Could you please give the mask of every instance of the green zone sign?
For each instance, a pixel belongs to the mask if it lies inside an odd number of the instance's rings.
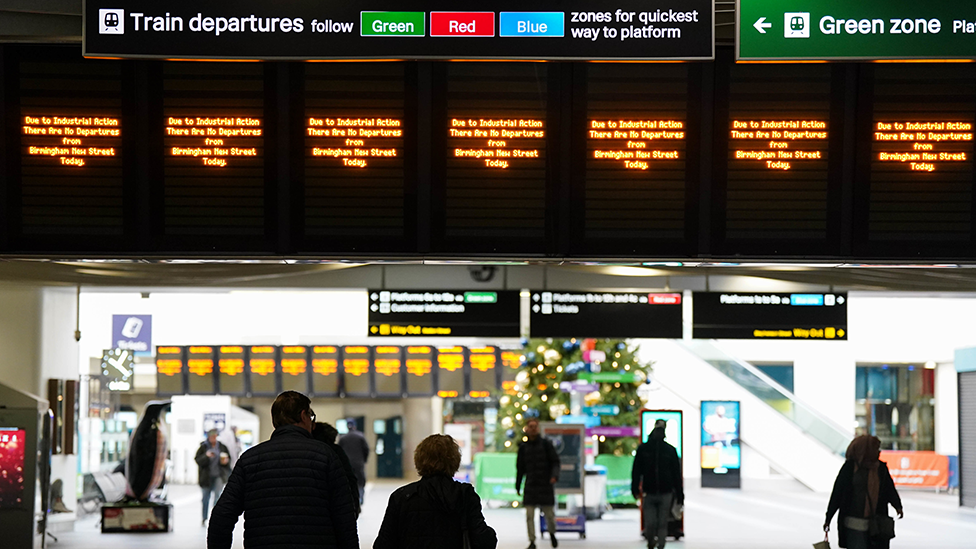
[[[578,379],[590,382],[613,383],[632,383],[641,379],[637,374],[628,372],[599,372],[595,373],[583,372],[578,375]]]
[[[921,2],[913,0],[739,0],[737,8],[737,61],[841,60],[976,59],[976,2],[961,2],[957,0],[932,0]]]

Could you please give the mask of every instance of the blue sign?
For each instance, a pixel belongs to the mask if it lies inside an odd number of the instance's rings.
[[[600,417],[585,415],[565,415],[556,417],[556,424],[582,424],[589,428],[600,426],[601,422]]]
[[[112,348],[134,351],[138,354],[149,354],[152,349],[152,315],[113,315],[112,340],[111,344]]]
[[[618,405],[601,405],[597,406],[582,407],[583,414],[596,415],[617,415],[620,413],[620,409]]]
[[[565,14],[561,12],[500,12],[499,37],[564,37],[564,24]]]
[[[791,305],[798,306],[824,306],[824,294],[791,294],[790,298],[791,302]]]

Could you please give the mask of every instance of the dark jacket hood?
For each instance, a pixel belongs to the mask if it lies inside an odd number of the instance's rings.
[[[432,475],[421,478],[417,487],[417,494],[426,499],[439,511],[449,514],[460,513],[462,509],[463,485],[447,475]]]

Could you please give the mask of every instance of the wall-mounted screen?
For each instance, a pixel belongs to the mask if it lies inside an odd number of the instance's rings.
[[[466,350],[462,347],[440,347],[437,353],[438,386],[437,395],[446,398],[463,396],[466,392],[465,371],[466,359],[465,361]]]
[[[498,380],[500,374],[499,361],[499,348],[491,346],[485,347],[473,347],[469,349],[469,359],[470,371],[468,396],[475,398],[483,398],[491,396],[492,392],[496,391],[499,385]]]
[[[434,348],[430,346],[419,345],[406,347],[406,389],[408,396],[433,396],[435,384],[434,363]]]
[[[183,353],[183,348],[176,346],[158,346],[156,350],[157,386],[157,395],[162,396],[181,395],[185,393],[185,373]]]
[[[344,373],[343,380],[343,395],[350,397],[372,397],[371,368],[371,349],[366,346],[345,346],[343,350],[343,369]]]
[[[0,509],[22,507],[25,485],[31,481],[25,477],[26,430],[16,427],[0,427]]]
[[[701,453],[702,487],[738,488],[740,484],[741,455],[740,432],[740,403],[736,401],[701,401],[702,428],[701,433]]]
[[[805,294],[791,294],[695,292],[693,296],[693,337],[697,339],[785,339],[808,340],[844,340],[848,339],[847,326],[847,293]]]
[[[317,345],[311,347],[312,379],[311,392],[316,396],[336,397],[339,392],[339,376],[338,372],[339,360],[339,347],[331,345]]]
[[[245,373],[245,363],[244,346],[218,346],[217,351],[217,363],[219,394],[242,396],[246,394]]]
[[[665,441],[676,448],[679,459],[683,457],[683,412],[674,410],[642,410],[641,415],[641,441],[646,443],[651,431],[662,421],[665,429]]]
[[[281,387],[282,391],[296,391],[305,394],[309,394],[309,378],[307,347],[303,346],[281,346],[280,353]]]
[[[682,293],[651,293],[571,292],[532,291],[531,295],[530,314],[530,333],[533,338],[560,337],[622,337],[645,338],[680,338],[682,334]]]
[[[403,394],[402,378],[403,366],[402,348],[397,346],[374,346],[373,351],[373,367],[376,396],[399,397]]]
[[[519,291],[393,290],[369,290],[369,336],[374,337],[484,336],[505,337],[517,337],[519,333]]]
[[[255,396],[276,396],[281,391],[277,378],[278,367],[277,362],[277,349],[273,346],[251,346],[248,350],[248,368],[251,394]]]
[[[210,346],[189,346],[187,350],[188,394],[211,395],[215,393],[215,379],[214,348]]]

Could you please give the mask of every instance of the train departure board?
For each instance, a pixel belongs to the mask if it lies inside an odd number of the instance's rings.
[[[586,155],[576,160],[585,176],[585,235],[586,239],[626,238],[680,239],[685,237],[686,184],[689,166],[696,167],[697,156],[688,159],[688,97],[688,65],[640,65],[592,64],[586,66]]]
[[[693,292],[693,337],[697,339],[774,339],[813,340],[844,340],[848,339],[847,326],[847,293],[805,294],[793,294]]]
[[[546,193],[549,167],[552,161],[547,149],[548,65],[535,63],[519,64],[494,63],[490,64],[451,63],[446,65],[447,79],[446,118],[444,127],[435,129],[446,137],[445,193],[444,197],[445,235],[448,239],[480,237],[538,239],[544,236]]]
[[[349,397],[371,397],[373,392],[370,378],[372,353],[368,346],[345,346],[343,350],[343,395]]]
[[[469,359],[470,371],[469,380],[470,388],[467,395],[473,398],[483,398],[491,396],[492,392],[498,389],[499,385],[498,379],[501,373],[500,366],[500,352],[497,347],[487,346],[485,347],[473,347],[469,349]]]
[[[402,381],[403,365],[403,356],[401,346],[374,346],[373,351],[373,369],[376,395],[382,397],[401,397],[404,393]]]
[[[176,346],[157,346],[156,351],[156,362],[157,374],[156,379],[158,396],[182,395],[186,392],[184,383],[185,375],[183,348]]]
[[[973,169],[973,129],[976,113],[972,107],[976,97],[976,70],[957,66],[910,64],[884,64],[873,68],[873,86],[866,84],[861,128],[863,143],[859,157],[859,180],[870,190],[867,235],[873,241],[936,241],[941,245],[970,241],[972,231]]]
[[[831,156],[831,143],[843,143],[830,138],[839,129],[832,126],[832,66],[808,65],[734,65],[730,68],[727,118],[716,121],[716,137],[724,146],[715,149],[725,157],[716,163],[719,179],[725,181],[725,238],[729,240],[745,239],[762,240],[827,240],[830,181],[840,181],[841,155]]]
[[[317,345],[311,347],[312,384],[310,392],[316,396],[334,397],[339,395],[339,376],[338,372],[339,360],[339,347],[332,345]]]
[[[514,391],[516,383],[515,378],[520,369],[522,364],[521,357],[521,351],[511,350],[503,350],[501,353],[502,372],[501,379],[501,389],[506,392]]]
[[[392,290],[369,290],[369,336],[380,337],[472,336],[518,337],[520,308],[519,291]]]
[[[276,396],[280,391],[280,386],[278,382],[278,355],[276,347],[268,345],[261,346],[250,346],[248,350],[248,370],[250,385],[250,391],[253,396]]]
[[[265,176],[264,65],[245,63],[207,64],[193,63],[166,63],[163,67],[164,216],[166,234],[171,235],[240,236],[244,235],[259,236],[264,234]]]
[[[215,371],[214,348],[210,346],[189,346],[187,350],[188,394],[194,395],[202,395],[213,394],[216,392],[215,383],[216,378]]]
[[[122,235],[124,228],[124,184],[122,109],[122,71],[119,62],[103,61],[92,63],[41,61],[23,61],[17,64],[19,69],[20,129],[20,210],[22,230],[25,235],[70,236],[96,235],[101,236]]]
[[[217,371],[219,394],[235,396],[242,396],[246,395],[245,370],[245,361],[244,346],[218,346],[217,351]]]
[[[280,351],[281,391],[296,391],[305,394],[310,393],[309,384],[308,349],[304,346],[281,346]]]
[[[438,349],[437,356],[438,384],[437,395],[444,398],[458,397],[466,394],[465,377],[466,351],[465,347],[442,347]]]
[[[682,293],[637,293],[533,291],[531,295],[530,330],[531,337],[615,337],[638,338],[682,338]]]
[[[405,140],[407,130],[405,116],[405,65],[397,63],[314,63],[305,66],[305,229],[307,237],[348,236],[382,238],[403,238],[405,228],[405,187],[412,162],[408,161]]]
[[[406,390],[408,396],[434,396],[435,380],[433,369],[435,350],[432,346],[409,346],[405,348]]]

